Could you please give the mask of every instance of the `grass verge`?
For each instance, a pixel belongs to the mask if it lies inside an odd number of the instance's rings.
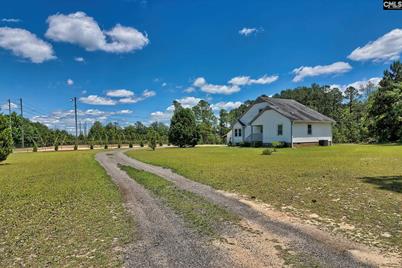
[[[159,149],[154,152],[146,150],[128,151],[128,155],[144,162],[170,168],[190,179],[209,185],[215,188],[252,196],[279,209],[293,214],[335,232],[340,232],[353,239],[370,245],[402,250],[401,226],[402,218],[401,212],[402,204],[402,146],[394,145],[336,145],[329,147],[313,147],[293,149],[281,149],[269,156],[261,155],[263,149],[249,148],[212,147]]]
[[[217,236],[217,229],[222,223],[229,222],[237,222],[239,219],[234,215],[228,212],[222,208],[212,203],[200,196],[184,190],[179,189],[172,183],[156,175],[127,166],[120,165],[121,169],[127,172],[130,177],[143,186],[164,202],[183,218],[191,227],[193,227],[202,234],[213,236]]]
[[[99,164],[95,161],[93,152],[86,151],[78,152],[32,153],[18,153],[11,155],[7,161],[0,165],[0,267],[15,267],[19,266],[38,267],[56,266],[83,267],[118,267],[122,265],[122,247],[129,242],[132,236],[132,224],[122,205],[122,201],[119,191]]]

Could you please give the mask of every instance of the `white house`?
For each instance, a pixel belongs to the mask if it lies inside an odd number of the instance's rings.
[[[254,143],[258,142],[264,145],[268,145],[274,142],[283,142],[293,147],[302,144],[318,144],[321,140],[332,145],[332,126],[335,121],[328,117],[293,100],[287,99],[271,98],[262,96],[257,98],[256,102],[237,119],[231,130],[227,135],[227,142],[235,145],[245,142]]]

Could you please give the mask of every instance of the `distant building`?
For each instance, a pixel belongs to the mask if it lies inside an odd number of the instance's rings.
[[[332,127],[334,120],[296,101],[287,99],[272,98],[261,96],[256,101],[248,110],[239,117],[226,137],[228,143],[235,145],[247,142],[252,144],[259,143],[263,145],[268,145],[274,142],[283,142],[293,147],[294,146],[305,144],[316,144],[320,143],[332,145]]]

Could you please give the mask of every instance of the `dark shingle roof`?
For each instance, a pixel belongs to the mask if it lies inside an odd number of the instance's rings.
[[[292,121],[307,122],[335,122],[334,120],[306,106],[294,100],[288,99],[271,98],[262,96],[257,99],[257,102],[266,102],[269,104],[269,108],[281,114],[286,117]],[[255,119],[259,116],[258,114]]]

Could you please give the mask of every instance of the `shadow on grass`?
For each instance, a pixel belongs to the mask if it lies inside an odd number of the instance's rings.
[[[377,176],[375,177],[363,177],[361,178],[364,182],[373,184],[377,185],[379,189],[381,189],[395,192],[402,193],[402,176]]]

